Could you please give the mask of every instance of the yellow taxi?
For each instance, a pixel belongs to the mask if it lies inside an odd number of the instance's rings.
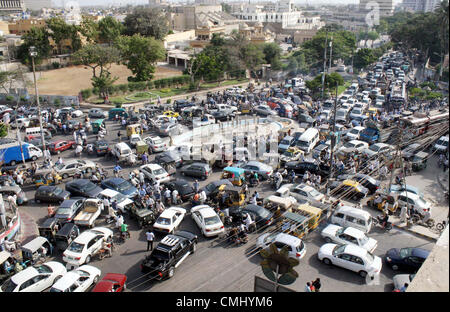
[[[351,180],[347,179],[347,180],[342,181],[342,183],[336,181],[332,183],[331,187],[336,186],[332,191],[332,196],[336,196],[338,194],[342,195],[342,196],[356,200],[360,200],[365,197],[366,197],[368,193],[368,189],[363,186],[358,182]],[[337,182],[337,186],[335,183]]]
[[[172,117],[177,118],[179,117],[179,113],[172,111],[169,110],[169,111],[162,112],[164,113],[162,114],[168,117]]]

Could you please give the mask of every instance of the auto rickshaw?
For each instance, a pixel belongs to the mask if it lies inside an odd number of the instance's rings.
[[[141,134],[141,125],[139,124],[130,124],[132,125],[128,125],[126,129],[128,138],[130,138],[132,134]]]
[[[429,154],[425,152],[419,151],[421,152],[417,152],[412,158],[411,163],[412,170],[417,171],[419,171],[427,167],[427,160],[429,156]]]
[[[316,228],[317,228],[320,222],[320,218],[322,214],[322,209],[312,206],[308,204],[302,204],[292,209],[292,213],[293,212],[300,214],[308,218],[308,233]]]
[[[101,127],[105,128],[104,119],[98,119],[93,121],[92,120],[91,125],[93,134],[98,134],[99,131]]]
[[[138,141],[136,144],[136,153],[139,155],[141,155],[147,152],[148,152],[148,148],[149,148],[148,144],[143,141]]]
[[[301,238],[308,233],[308,226],[309,218],[303,215],[293,212],[287,211],[283,213],[280,222],[279,220],[281,230],[282,232]]]
[[[33,176],[33,182],[37,188],[38,187],[44,185],[44,186],[55,185],[60,184],[62,181],[62,177],[57,173],[48,169],[49,170],[36,171],[34,175]]]
[[[15,265],[14,265],[17,260],[15,259],[11,253],[5,250],[6,251],[0,251],[0,283],[2,283],[6,280],[11,276],[15,274]]]
[[[218,197],[223,196],[227,196],[227,199],[225,203],[225,206],[229,207],[234,206],[240,206],[244,205],[246,197],[246,196],[242,189],[237,186],[223,185],[219,188],[223,188],[219,191]]]
[[[39,235],[49,240],[49,241],[54,243],[56,234],[61,228],[61,224],[58,218],[47,218],[44,222],[43,224],[42,224],[38,227]]]
[[[55,238],[55,245],[57,249],[62,251],[66,249],[69,245],[80,233],[79,229],[77,225],[73,223],[65,223],[63,227],[56,233]]]
[[[39,236],[34,239],[25,245],[21,247],[23,261],[29,261],[33,265],[42,259],[44,259],[49,256],[53,253],[53,246],[46,237]]]
[[[141,229],[142,228],[143,228],[150,225],[155,221],[156,217],[155,211],[138,202],[135,202],[130,208],[129,213],[130,217],[136,219]]]
[[[367,202],[367,206],[371,208],[377,209],[381,211],[383,211],[386,204],[387,202],[387,207],[391,214],[395,214],[397,210],[398,206],[398,204],[394,197],[395,196],[385,194],[383,193],[377,192],[371,196]]]
[[[223,169],[221,180],[222,179],[229,179],[232,183],[233,185],[238,186],[242,186],[242,185],[245,180],[245,170],[241,168],[235,167],[227,167]]]
[[[263,203],[264,207],[269,210],[272,211],[277,210],[275,209],[280,208],[283,212],[286,211],[291,211],[292,207],[296,204],[297,201],[292,197],[282,197],[274,195],[270,195],[269,197],[264,198]]]

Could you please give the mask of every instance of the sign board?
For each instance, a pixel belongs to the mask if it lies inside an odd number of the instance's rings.
[[[276,283],[266,279],[256,276],[255,275],[254,286],[254,292],[297,292],[293,290],[281,285],[276,286]]]

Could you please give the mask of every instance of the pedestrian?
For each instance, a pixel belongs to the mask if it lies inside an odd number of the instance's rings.
[[[121,134],[120,129],[117,134],[118,138],[118,141],[121,142]]]
[[[307,282],[305,288],[305,292],[312,292],[311,285],[311,283],[309,282]]]
[[[409,285],[410,284],[406,283],[400,288],[400,292],[406,292],[406,290]]]
[[[320,292],[321,285],[320,278],[317,278],[316,280],[312,282],[312,286],[314,286],[315,290],[315,292]]]
[[[194,190],[197,194],[199,190],[199,184],[198,180],[194,180],[196,181],[193,183]]]
[[[146,233],[147,241],[147,251],[152,250],[153,250],[153,242],[155,237],[154,233],[150,230],[149,229]]]

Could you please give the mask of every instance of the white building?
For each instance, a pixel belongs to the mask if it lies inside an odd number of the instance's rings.
[[[403,0],[401,6],[404,10],[414,12],[430,12],[435,10],[439,5],[441,1],[442,0]]]

